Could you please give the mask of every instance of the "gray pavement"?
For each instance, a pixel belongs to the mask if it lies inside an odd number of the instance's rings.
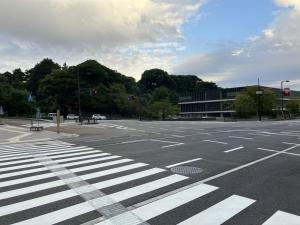
[[[25,143],[8,143],[0,145],[0,224],[112,224],[199,224],[276,225],[300,225],[299,191],[300,181],[300,121],[234,122],[172,122],[120,120],[116,121],[102,121],[94,125],[78,125],[70,123],[62,127],[62,133],[78,133],[80,137],[52,137],[48,140]],[[53,133],[53,127],[49,126],[46,132]],[[0,130],[2,136],[9,135]]]

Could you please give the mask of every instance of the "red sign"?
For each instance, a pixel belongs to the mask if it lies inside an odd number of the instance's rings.
[[[288,88],[284,88],[283,93],[284,96],[290,96],[290,89]]]

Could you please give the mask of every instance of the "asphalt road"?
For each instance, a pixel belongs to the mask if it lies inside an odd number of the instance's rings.
[[[253,225],[259,224],[270,225],[300,225],[300,197],[299,193],[300,181],[300,121],[266,122],[161,122],[148,122],[128,120],[102,121],[94,125],[70,125],[61,127],[63,132],[81,134],[77,138],[29,143],[0,145],[0,224],[38,225],[53,224],[114,224],[119,225],[130,224],[181,224],[214,225],[218,224]]]

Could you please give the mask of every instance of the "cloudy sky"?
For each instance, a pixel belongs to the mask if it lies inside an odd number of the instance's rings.
[[[280,86],[280,80],[289,79],[291,88],[300,90],[300,0],[0,0],[0,72],[9,71],[19,67],[25,70],[32,67],[42,59],[48,57],[61,64],[65,62],[69,65],[74,65],[88,59],[96,59],[101,63],[124,74],[132,76],[138,80],[144,70],[152,68],[160,68],[174,74],[194,74],[205,80],[217,82],[219,86],[228,87],[255,84],[259,76],[263,85]]]

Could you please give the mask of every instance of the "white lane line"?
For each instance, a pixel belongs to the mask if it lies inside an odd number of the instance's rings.
[[[97,206],[95,207],[100,208],[110,205],[112,200],[116,202],[120,202],[130,198],[144,194],[167,186],[187,179],[188,178],[180,175],[172,175],[167,177],[163,178],[144,184],[131,188],[111,194],[106,196],[94,199],[89,202],[85,202],[81,203],[62,209],[52,212],[36,217],[23,221],[13,224],[16,225],[41,225],[39,224],[48,225],[52,225],[63,221],[95,210],[95,208],[89,205]]]
[[[244,146],[242,146],[228,150],[227,150],[223,152],[228,153],[242,149],[244,149]]]
[[[232,196],[222,201],[203,211],[178,224],[179,225],[199,225],[199,221],[201,225],[220,225],[246,208],[255,202],[255,200],[235,195],[232,195]]]
[[[248,135],[259,136],[270,137],[271,135],[264,134],[258,133],[248,133]]]
[[[186,136],[178,135],[169,135],[172,137],[184,138]]]
[[[142,140],[137,140],[129,141],[121,142],[121,144],[126,144],[135,143],[147,141],[147,139],[140,139]]]
[[[300,223],[300,216],[288,213],[281,211],[277,211],[276,213],[265,222],[261,225],[281,225],[285,224],[292,225],[299,225]]]
[[[256,149],[266,151],[280,153],[280,151],[270,149],[262,148],[258,148]],[[300,156],[300,154],[293,153],[287,152],[281,154],[284,154],[296,156]]]
[[[283,133],[277,133],[269,132],[263,131],[265,132],[261,132],[261,133],[273,135],[286,136],[295,137],[299,137],[299,135],[294,135]]]
[[[203,142],[207,142],[221,144],[226,145],[229,143],[217,141],[211,140],[203,140]]]
[[[300,145],[299,143],[295,143],[287,142],[282,142],[283,144],[292,145]]]
[[[145,221],[149,220],[164,213],[183,205],[194,200],[214,191],[219,188],[209,185],[205,184],[201,184],[196,186],[178,193],[174,194],[162,199],[153,202],[144,206],[138,208],[129,212],[136,215],[140,218]],[[113,221],[126,221],[124,220],[127,216],[125,212],[121,214],[116,216],[110,219],[96,224],[97,225],[113,225]],[[131,225],[137,225],[140,223],[131,223]]]
[[[166,166],[166,168],[170,168],[180,165],[186,164],[197,161],[202,160],[202,158],[197,158],[190,160],[181,162],[174,164]]]
[[[54,177],[55,177],[55,174],[51,173],[47,173],[47,174],[36,175],[23,178],[15,179],[3,182],[0,183],[0,187],[2,187],[14,185],[32,181],[35,181],[47,178]],[[73,172],[80,172],[89,170],[94,169],[101,168],[105,167],[119,164],[134,161],[131,159],[120,159],[122,160],[117,160],[109,162],[97,164],[73,169],[70,170]],[[110,156],[113,157],[117,157],[115,156]],[[60,165],[63,166],[67,166],[65,165]]]
[[[253,138],[244,137],[236,136],[229,136],[229,138],[241,139],[248,140],[253,140]]]
[[[162,148],[168,148],[177,146],[185,144],[183,143],[178,143],[176,144],[169,145],[165,146],[160,147]]]
[[[179,142],[169,141],[157,139],[149,139],[149,141],[157,142],[168,143],[175,144]]]
[[[195,135],[212,135],[209,133],[198,133]]]
[[[90,189],[85,186],[82,186],[75,189],[68,190],[55,193],[54,194],[46,195],[28,200],[0,207],[0,216],[4,216],[10,214],[36,207],[51,203],[56,201],[66,199],[78,195],[78,191],[81,193],[90,192]],[[125,176],[101,182],[95,183],[92,185],[98,189],[105,188],[135,180],[156,174],[160,173],[165,171],[165,170],[157,168],[147,170]]]

